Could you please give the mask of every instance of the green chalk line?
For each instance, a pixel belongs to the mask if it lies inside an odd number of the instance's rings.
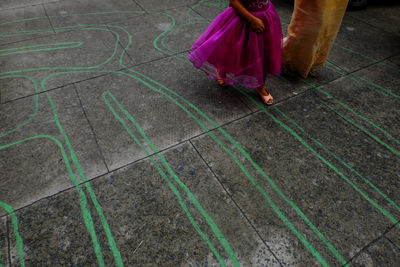
[[[316,234],[324,241],[327,246],[331,251],[342,263],[347,263],[343,258],[336,250],[326,239],[304,214],[301,211],[297,206],[286,197],[274,183],[250,157],[231,137],[214,122],[204,114],[195,107],[189,102],[169,89],[155,81],[145,77],[145,78],[149,80],[166,90],[170,92],[178,97],[204,117],[220,131],[221,131],[226,138],[231,141],[238,150],[242,152],[245,156],[259,172],[259,173],[263,175],[263,178],[267,180],[278,193],[305,221]],[[294,227],[280,211],[272,201],[263,189],[256,183],[254,179],[232,152],[225,147],[216,137],[213,133],[209,132],[209,129],[206,127],[199,121],[198,123],[235,161],[236,163],[260,192],[278,215],[279,217],[288,227],[301,241],[313,256],[315,256],[322,265],[327,266],[326,262],[323,258]],[[135,72],[135,74],[139,75],[144,76],[139,73]],[[132,72],[134,70],[127,69]]]
[[[252,183],[263,196],[267,201],[274,211],[278,216],[287,226],[299,239],[316,259],[324,266],[328,266],[324,258],[316,251],[286,217],[279,209],[269,197],[262,187],[260,187],[251,175],[245,168],[241,163],[239,159],[228,149],[224,146],[222,142],[211,132],[208,131],[210,130],[189,111],[184,107],[178,103],[172,98],[167,94],[155,88],[152,90],[154,90],[166,96],[177,105],[183,109],[187,113],[206,131],[208,135],[222,147],[235,161]],[[249,155],[242,149],[242,153],[246,153],[248,158],[254,166],[256,163],[252,161]],[[169,89],[155,81],[152,81],[162,87],[168,91]],[[138,75],[145,76],[141,74],[136,72],[131,69],[127,69],[130,71]],[[280,190],[274,183],[272,187],[276,190]],[[296,205],[290,201],[286,198],[285,200],[288,201],[291,206]],[[198,109],[196,110],[203,116],[207,116]],[[217,130],[221,131],[227,135],[227,134],[223,129],[217,128]],[[185,100],[187,104],[196,109],[192,104]],[[304,219],[305,215],[303,214],[298,214]],[[318,231],[316,228],[311,226],[314,231]],[[272,180],[268,180],[269,184],[274,182]],[[263,172],[262,173],[266,179],[267,175]],[[301,212],[297,207],[296,212]],[[176,95],[176,93],[172,91],[169,92]],[[262,171],[260,167],[258,167],[258,171]],[[312,224],[310,220],[308,220],[308,224]],[[141,80],[142,84],[146,81]],[[179,98],[183,98],[181,96],[177,95]],[[231,139],[230,142],[236,142]],[[329,246],[334,249],[332,245]],[[147,84],[147,86],[152,86],[150,85]],[[147,77],[146,79],[151,79]],[[278,191],[282,194],[284,193]]]
[[[376,129],[381,132],[387,137],[391,140],[399,144],[400,144],[400,141],[398,140],[394,137],[388,132],[368,119],[357,112],[344,103],[340,101],[332,95],[320,87],[309,82],[302,78],[301,77],[301,81],[327,96],[328,98],[332,99],[341,106],[352,113],[360,119],[364,121],[369,124]],[[400,156],[400,152],[394,148],[384,142],[374,135],[372,134],[369,136],[375,136],[374,139],[391,151],[397,155]],[[366,130],[364,128],[360,126],[361,127],[357,127],[357,128]],[[282,79],[289,80],[286,78],[282,77]],[[348,77],[347,73],[344,77]],[[355,125],[357,124],[353,124],[354,122],[351,124]],[[366,131],[369,133],[371,132]]]
[[[351,108],[342,102],[338,100],[329,93],[322,89],[320,87],[306,81],[306,80],[302,79],[303,82],[309,85],[318,91],[324,94],[328,97],[332,99],[341,106],[355,115],[362,120],[366,122],[381,132],[385,135],[391,140],[395,141],[396,139],[389,133],[360,114],[355,111]],[[391,151],[398,156],[400,156],[400,152],[394,148],[384,142],[380,139],[374,135],[372,134],[363,127],[359,125],[353,121],[349,119],[345,119],[355,126],[361,130],[366,133],[385,147]],[[344,114],[340,117],[345,118]],[[332,107],[331,108],[333,110],[337,110]],[[334,112],[338,114],[340,113],[336,112]]]
[[[97,212],[98,212],[103,227],[106,233],[109,244],[114,256],[117,266],[123,266],[121,257],[116,245],[104,216],[102,213],[101,207],[97,201],[94,193],[91,187],[88,183],[85,183],[85,187],[86,187],[91,197]],[[45,88],[44,83],[51,77],[55,75],[53,73],[42,80],[41,85],[47,96],[52,106],[56,122],[57,125],[65,140],[70,151],[71,158],[79,174],[84,182],[88,181],[87,180],[81,169],[80,165],[72,148],[62,127],[58,119],[58,116],[56,112],[56,108]],[[82,29],[93,30],[104,30],[113,33],[116,37],[116,41],[114,49],[112,56],[107,59],[103,62],[95,66],[85,67],[59,68],[62,69],[88,69],[97,68],[109,62],[113,58],[115,57],[118,46],[119,39],[120,39],[119,35],[115,32],[107,29],[90,27],[90,28],[87,27]],[[19,72],[48,69],[53,70],[57,68],[38,68],[26,70],[18,71]],[[100,259],[97,251],[96,255],[101,266],[105,266],[102,258]]]
[[[287,219],[284,222],[296,235],[309,250],[309,252],[311,248],[311,254],[315,256],[324,266],[328,266],[326,262],[320,254],[308,242]],[[132,72],[149,80],[166,90],[177,96],[184,101],[189,104],[192,108],[194,107],[200,114],[205,116],[205,114],[200,111],[190,103],[177,94],[156,81],[152,80],[148,77],[129,68],[128,71]],[[264,192],[261,192],[271,206],[281,219],[286,217],[283,215],[261,187],[256,186],[259,191],[261,190]],[[207,127],[206,127],[195,117],[191,113],[189,114],[184,107],[177,103],[175,103],[185,110],[190,116],[196,120],[201,127],[207,131],[209,131]],[[236,163],[244,170],[244,167],[231,151],[231,154],[227,151],[230,156],[234,158]],[[122,59],[125,52],[125,48],[120,58],[120,63],[122,67],[127,67],[123,63]],[[214,140],[218,142],[216,136],[212,133],[208,133]],[[255,180],[249,177],[250,173],[246,171],[246,175],[251,179],[253,184],[256,183]],[[131,35],[127,32],[129,36],[129,43],[127,46],[128,48],[132,41]],[[161,91],[159,92],[165,95],[173,101],[175,100]],[[207,117],[207,119],[217,127],[219,125],[212,121]],[[167,31],[173,27],[169,27],[166,31]],[[222,142],[218,143],[223,146]],[[142,79],[141,81],[143,84],[144,82]],[[262,169],[258,166],[259,170]],[[292,201],[291,204],[295,205]],[[217,129],[221,131],[223,129]],[[255,164],[254,161],[251,163]],[[158,90],[154,88],[153,90]],[[303,214],[304,218],[306,216]],[[329,247],[334,247],[330,245]],[[310,224],[311,222],[308,220]],[[316,229],[314,226],[314,230]],[[299,210],[296,211],[299,212]]]
[[[255,180],[242,164],[238,158],[234,155],[232,151],[225,147],[225,145],[192,113],[170,96],[164,92],[155,88],[146,82],[141,80],[145,85],[162,94],[172,101],[182,109],[199,124],[202,129],[206,131],[209,136],[226,152],[234,159],[235,163],[239,166],[246,176],[267,201],[277,215],[300,240],[310,252],[311,254],[315,256],[320,263],[325,266],[329,266],[328,265],[321,255],[308,242],[299,232],[274,203],[262,187],[259,186]],[[278,194],[302,217],[313,230],[321,237],[324,236],[312,224],[310,220],[306,218],[306,217],[297,206],[284,195],[276,185],[264,172],[251,158],[249,154],[235,141],[233,139],[230,135],[221,128],[216,129],[221,132],[250,162],[263,176]],[[192,108],[196,110],[200,115],[204,117],[212,123],[214,122],[192,104],[180,96],[177,96]],[[173,94],[177,94],[162,85],[157,84]],[[328,245],[331,249],[335,250],[332,245]],[[134,73],[140,76],[140,73]],[[159,82],[153,81],[154,84]],[[329,243],[325,238],[323,239]],[[129,71],[133,72],[135,71],[131,70]],[[151,79],[147,77],[146,79]]]
[[[40,68],[40,70],[47,69],[53,69],[53,70],[56,68]],[[31,69],[27,70],[23,70],[26,71],[39,70],[37,69]],[[47,77],[45,78],[47,79],[52,76],[54,75],[50,75]],[[84,69],[82,68],[73,68],[76,69]],[[119,37],[118,35],[118,39],[116,43],[119,41]],[[43,86],[43,82],[45,81],[42,81],[42,88]],[[64,68],[59,68],[62,69],[66,69]],[[73,160],[73,156],[72,154],[72,158]],[[114,56],[113,54],[112,58]],[[50,96],[48,95],[47,95],[48,97]],[[99,66],[94,66],[97,67]],[[79,164],[78,167],[79,169]],[[5,74],[4,72],[3,74]],[[51,100],[50,98],[49,100]],[[53,107],[54,109],[54,106]]]
[[[55,143],[59,148],[61,153],[69,176],[72,182],[78,193],[79,197],[81,210],[85,225],[91,237],[95,252],[96,256],[99,266],[104,267],[104,261],[102,255],[100,246],[95,232],[94,225],[90,212],[87,206],[87,200],[85,194],[72,170],[66,153],[60,141],[52,136],[46,135],[38,135],[31,137],[27,138],[4,145],[0,145],[0,150],[28,141],[41,138],[49,139]]]
[[[86,187],[91,197],[97,212],[99,213],[100,220],[104,229],[106,233],[109,244],[114,256],[117,266],[123,266],[122,260],[120,254],[120,253],[116,247],[116,245],[104,216],[101,208],[89,183],[85,183],[85,187]],[[59,121],[55,106],[45,88],[44,83],[51,77],[56,74],[51,74],[42,80],[41,85],[53,109],[55,120],[57,125],[65,140],[70,151],[71,158],[79,174],[84,182],[88,181],[87,180],[81,169],[80,165],[65,133]],[[113,55],[107,59],[103,62],[95,66],[87,67],[83,67],[61,68],[59,69],[88,69],[97,68],[109,62],[113,58],[115,57],[120,37],[117,33],[111,30],[107,29],[90,27],[90,28],[87,27],[82,29],[93,30],[103,30],[115,34],[116,40]],[[100,266],[104,266],[104,262],[101,253],[100,247],[97,241],[97,236],[95,241],[92,234],[92,242],[94,243],[96,256],[98,260]],[[54,70],[59,68],[39,68],[17,71],[15,72],[22,72],[34,70],[42,70],[47,69]],[[12,73],[11,71],[6,73]],[[1,73],[4,75],[5,73]]]
[[[360,125],[355,122],[349,118],[348,118],[342,114],[337,110],[325,102],[321,100],[319,101],[326,106],[331,110],[333,111],[342,118],[362,131],[379,143],[385,147],[396,155],[400,157],[400,152],[397,150],[388,145],[376,136],[370,132]]]
[[[277,107],[273,108],[286,119],[289,121],[303,133],[314,142],[319,146],[326,152],[337,160],[347,168],[353,173],[357,175],[359,177],[367,184],[386,200],[388,202],[399,211],[400,211],[400,206],[399,206],[385,194],[366,178],[364,177],[358,172],[341,159],[341,158],[331,151],[320,142],[314,138],[308,133],[298,124],[292,119],[289,117]]]
[[[190,7],[186,13],[188,17],[197,19],[197,18],[192,16],[191,13],[194,10],[198,7],[204,2],[207,0],[200,0],[199,2],[194,5]]]
[[[70,72],[72,71],[61,72],[55,73],[48,76],[42,81],[42,83],[46,81],[48,78],[60,75],[75,73],[96,72],[101,73],[109,73],[126,75],[127,76],[134,79],[138,79],[136,77],[128,73],[123,72],[119,71],[110,71],[100,70],[96,71],[88,70],[83,70],[81,71],[76,71]],[[74,161],[75,156],[71,156],[71,157],[73,160]],[[145,82],[144,82],[146,86],[150,86]],[[85,180],[84,176],[83,178],[82,176],[82,180]],[[89,185],[89,183],[85,183],[85,185]],[[73,152],[71,149],[71,153]],[[98,211],[99,213],[102,211]],[[94,199],[93,201],[95,201]]]
[[[393,92],[379,85],[360,76],[351,73],[351,74],[346,73],[335,68],[333,64],[327,61],[325,67],[340,74],[344,77],[348,77],[349,78],[355,82],[361,85],[367,84],[372,86],[367,88],[370,88],[379,93],[385,96],[389,97],[393,99],[400,98],[400,96]],[[375,89],[377,88],[381,90],[379,90]]]
[[[0,76],[0,79],[11,78],[23,78],[27,79],[33,83],[35,90],[35,98],[34,103],[35,101],[35,107],[32,115],[26,120],[24,122],[13,129],[10,130],[2,134],[0,134],[0,139],[5,136],[18,130],[27,124],[35,117],[37,113],[39,108],[38,99],[38,85],[36,81],[30,77],[25,75],[10,75],[6,76]]]
[[[98,28],[90,26],[91,27],[85,28],[79,28],[79,30],[100,30],[110,32],[116,36],[116,40],[114,48],[112,55],[102,62],[97,65],[93,66],[83,67],[49,67],[31,68],[27,69],[10,71],[6,72],[0,73],[0,75],[8,75],[18,73],[47,70],[79,70],[96,69],[106,64],[112,60],[115,56],[117,51],[120,38],[119,34],[111,30],[103,28]],[[108,25],[100,25],[105,27]],[[68,29],[71,30],[71,28]]]
[[[157,40],[157,38],[155,41],[156,44]],[[121,55],[121,59],[122,57],[124,55]],[[162,36],[157,37],[160,38]],[[163,41],[165,39],[164,37]],[[156,46],[155,46],[156,48],[158,47]],[[171,28],[174,26],[170,27]]]
[[[139,81],[147,86],[152,89],[164,95],[180,107],[196,121],[227,153],[231,156],[246,175],[261,193],[279,217],[288,227],[301,241],[310,252],[323,266],[328,266],[325,260],[300,233],[293,225],[283,214],[275,204],[269,197],[265,191],[258,185],[254,179],[237,158],[231,151],[226,148],[223,144],[213,133],[209,132],[209,129],[200,121],[193,114],[180,104],[173,98],[161,91],[155,88],[140,78]],[[129,71],[146,79],[154,83],[162,88],[167,91],[173,94],[182,100],[191,107],[195,109],[199,114],[207,119],[211,123],[218,128],[220,126],[214,122],[192,104],[182,97],[174,92],[163,85],[155,81],[144,75],[133,70],[128,68],[128,72]],[[130,45],[132,42],[132,36],[125,29],[121,29],[124,30],[129,37],[129,41],[123,52],[120,57],[120,63],[122,67],[126,67],[123,63],[123,58],[125,51]],[[217,129],[220,131],[227,137],[229,135],[223,130],[219,128]],[[257,163],[253,162],[250,157],[242,148],[242,152],[245,152],[250,159],[253,165]],[[238,147],[238,144],[231,138],[231,142],[233,141]],[[170,30],[173,27],[169,27],[166,31]],[[262,172],[265,179],[266,174]],[[258,170],[262,170],[258,165]],[[293,206],[296,204],[291,202]],[[272,183],[272,180],[268,181]],[[275,189],[277,188],[275,184]],[[304,218],[306,216],[303,214]],[[308,220],[309,224],[311,222]],[[314,230],[316,229],[314,226]],[[341,262],[345,262],[344,260]]]
[[[21,267],[25,267],[25,263],[23,245],[23,241],[18,229],[18,219],[12,207],[9,205],[5,203],[0,201],[0,208],[4,209],[11,217],[13,229],[13,231],[15,239],[18,252],[18,256]],[[0,252],[0,257],[1,255],[1,250]]]
[[[188,17],[197,19],[197,18],[192,16],[191,12],[193,11],[201,5],[205,4],[205,2],[207,6],[224,7],[226,8],[228,5],[228,0],[210,1],[204,0],[200,0],[199,2],[192,6],[190,8],[186,13]]]
[[[167,169],[170,174],[178,184],[184,191],[190,200],[200,212],[212,229],[215,235],[219,241],[230,253],[229,257],[234,260],[233,262],[236,266],[240,266],[235,256],[226,239],[212,219],[205,211],[195,197],[186,186],[176,175],[169,166],[169,165],[163,156],[158,154],[158,157],[164,166],[168,166]],[[227,266],[218,252],[204,233],[200,228],[191,215],[191,214],[178,190],[151,155],[150,160],[164,180],[166,181],[171,190],[176,196],[181,206],[189,220],[198,233],[205,241],[222,266]],[[115,111],[106,97],[106,93],[111,97],[121,111],[127,116],[127,112],[109,91],[105,91],[102,96],[108,107],[118,121],[122,124],[129,134],[149,158],[150,154],[125,122]],[[152,149],[154,153],[160,153],[159,152],[145,134],[133,117],[129,115],[128,119],[135,124],[136,127],[146,142]]]
[[[91,186],[82,170],[74,150],[73,149],[68,137],[65,132],[58,118],[57,109],[45,86],[45,82],[51,77],[55,76],[56,72],[55,74],[49,75],[41,81],[41,86],[47,97],[50,103],[53,110],[54,116],[55,121],[58,128],[63,137],[64,141],[70,152],[70,156],[87,190],[92,201],[99,216],[102,226],[105,231],[107,238],[109,246],[113,254],[116,265],[119,267],[123,266],[123,264],[121,256],[114,239],[112,235],[111,230],[109,226],[102,210],[101,206],[98,202],[95,194]]]
[[[26,53],[42,51],[47,51],[64,49],[75,48],[82,46],[84,44],[81,42],[66,42],[64,43],[59,43],[45,44],[28,46],[15,48],[7,49],[0,50],[0,52],[14,50],[23,50],[21,51],[13,51],[4,53],[0,53],[0,56],[5,56],[9,55]],[[57,46],[53,48],[52,48],[46,47],[48,48],[36,48],[37,47],[45,47],[48,46]],[[25,50],[28,48],[35,48],[37,49],[35,49]],[[66,46],[61,46],[61,45],[65,45]]]
[[[213,140],[217,142],[235,161],[245,174],[261,193],[279,217],[287,226],[299,239],[305,246],[314,257],[324,266],[328,266],[325,260],[300,233],[294,226],[283,214],[275,204],[269,197],[265,191],[258,185],[254,179],[237,158],[230,150],[226,148],[223,144],[213,133],[209,132],[209,129],[197,119],[194,115],[168,95],[161,91],[153,87],[142,80],[140,80],[142,83],[146,83],[149,87],[166,96],[177,105],[183,109],[188,114],[213,138]],[[191,107],[195,109],[199,114],[207,119],[211,123],[215,126],[218,127],[220,126],[214,122],[192,104],[182,97],[174,92],[163,85],[155,81],[144,75],[133,70],[128,68],[128,71],[132,72],[137,75],[141,76],[146,79],[156,84],[165,90],[173,94],[182,100]],[[121,67],[125,67],[122,60],[125,50],[121,55],[120,60]],[[229,135],[223,130],[219,128],[217,129],[225,135]],[[132,40],[130,35],[128,47]],[[231,142],[237,143],[231,138]],[[255,162],[250,159],[253,164],[257,164]],[[264,179],[266,175],[263,171]],[[250,158],[250,156],[242,149],[247,155]],[[261,169],[259,166],[258,168],[260,171]]]
[[[45,78],[42,82],[42,84],[49,78],[53,76],[58,75],[57,73],[55,74],[49,75],[49,76]],[[118,38],[117,37],[117,41],[116,44],[119,40],[119,35],[116,34],[116,35]],[[73,161],[74,161],[74,157],[72,156]],[[67,73],[62,73],[65,74],[69,74]],[[68,72],[71,73],[73,72]],[[78,167],[79,169],[79,164]],[[83,180],[85,180],[84,178]]]

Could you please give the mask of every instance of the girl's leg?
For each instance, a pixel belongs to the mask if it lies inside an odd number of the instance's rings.
[[[267,105],[272,105],[274,100],[272,96],[267,90],[265,86],[263,85],[264,86],[257,87],[256,90],[261,97],[263,102]]]

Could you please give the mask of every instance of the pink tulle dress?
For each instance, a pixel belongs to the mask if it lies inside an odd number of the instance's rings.
[[[240,83],[247,87],[254,88],[264,85],[267,75],[279,75],[281,70],[282,36],[281,26],[279,18],[272,3],[268,0],[241,0],[242,4],[250,13],[263,21],[266,29],[260,33],[253,32],[248,22],[238,16],[233,8],[230,7],[217,16],[211,24],[206,30],[197,40],[191,48],[192,53],[188,55],[188,59],[193,63],[195,67],[205,71],[208,76],[212,79],[217,80],[216,70],[226,74],[226,84],[235,84]]]

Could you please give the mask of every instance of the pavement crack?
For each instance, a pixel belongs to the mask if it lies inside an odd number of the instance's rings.
[[[50,25],[53,31],[53,33],[57,33],[56,32],[53,26],[49,16],[45,7],[43,3],[42,5],[41,5],[44,11]]]
[[[270,253],[272,254],[275,259],[280,265],[280,266],[284,266],[283,265],[267,243],[266,242],[254,225],[247,216],[246,214],[240,206],[235,200],[221,181],[219,177],[214,171],[211,166],[210,166],[202,155],[198,150],[191,140],[189,140],[189,142],[198,155],[218,182],[219,184],[222,188],[231,201],[234,203],[235,207],[239,210],[240,214],[244,217],[246,221],[250,226],[263,243],[267,248]]]
[[[74,88],[74,90],[78,99],[82,110],[92,133],[100,154],[101,154],[102,159],[103,163],[107,170],[107,173],[111,172],[110,171],[105,158],[104,153],[103,153],[100,145],[95,131],[88,117],[85,109],[78,91],[75,85],[76,84],[73,84]]]

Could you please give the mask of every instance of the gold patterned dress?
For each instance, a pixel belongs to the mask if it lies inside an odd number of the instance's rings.
[[[282,63],[284,71],[294,71],[306,78],[310,72],[312,67],[322,65],[326,60],[332,45],[335,39],[339,29],[349,0],[295,0],[295,5],[291,21],[288,30],[287,37],[284,38],[283,48]]]

